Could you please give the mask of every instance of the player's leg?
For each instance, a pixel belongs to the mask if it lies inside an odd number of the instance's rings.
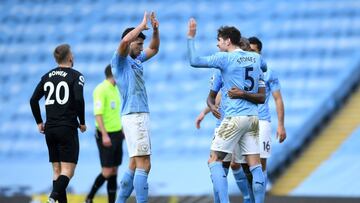
[[[259,120],[259,131],[260,151],[260,155],[263,173],[264,173],[265,181],[265,187],[266,187],[268,182],[267,177],[267,159],[270,157],[271,153],[271,132],[272,134],[271,124],[269,121],[263,120]]]
[[[56,137],[58,144],[59,157],[60,161],[60,166],[61,170],[60,175],[54,185],[54,193],[58,195],[57,200],[59,200],[59,203],[67,203],[66,190],[71,178],[73,177],[76,166],[78,160],[79,152],[79,146],[78,133],[77,128],[73,127],[63,126],[56,129]]]
[[[67,203],[66,191],[67,185],[68,187],[69,182],[72,177],[73,176],[76,165],[75,163],[65,162],[61,162],[60,164],[61,172],[57,179],[54,183],[53,186],[53,190],[50,196],[52,199],[57,200],[58,200],[59,203]]]
[[[102,171],[105,178],[106,178],[107,182],[107,186],[108,202],[110,203],[114,203],[115,201],[117,186],[117,167],[112,167],[110,168],[106,168],[106,169]]]
[[[136,168],[133,177],[133,185],[135,190],[137,202],[147,202],[148,198],[148,185],[147,180],[151,165],[150,164],[150,160],[151,148],[149,130],[149,113],[134,113],[122,117],[122,121],[124,128],[125,139],[128,147],[129,156],[133,158],[135,162]]]
[[[109,168],[107,167],[105,167],[106,157],[106,149],[103,145],[102,142],[101,131],[100,133],[97,129],[95,133],[95,138],[99,153],[100,162],[102,167],[102,171],[101,172],[96,178],[91,188],[91,189],[86,198],[86,203],[92,203],[92,200],[94,197],[99,188],[103,185],[107,178],[104,175],[104,173],[107,174],[109,170]]]
[[[54,188],[56,184],[56,182],[59,176],[60,176],[61,170],[60,166],[60,162],[54,162],[52,163],[53,173],[53,177],[52,190],[53,193]]]
[[[135,160],[134,156],[133,158],[132,156],[129,161],[129,165],[127,170],[125,172],[120,182],[119,194],[117,198],[116,203],[125,203],[131,194],[134,188],[133,185],[134,175],[136,167]]]
[[[134,187],[136,195],[136,199],[138,203],[147,202],[148,200],[148,184],[147,179],[148,181],[148,175],[151,167],[150,160],[150,155],[146,155],[144,156],[135,156],[136,168],[134,176]]]
[[[249,116],[248,119],[249,128],[247,134],[246,132],[240,141],[240,144],[242,153],[245,157],[247,164],[248,164],[253,178],[252,183],[252,187],[255,200],[256,203],[263,203],[265,196],[265,182],[260,161],[259,135],[259,129],[258,120],[257,116]]]
[[[111,158],[111,169],[112,169],[108,175],[107,173],[107,187],[108,199],[108,203],[115,203],[116,194],[117,186],[117,178],[118,166],[120,166],[122,162],[122,158],[123,154],[122,145],[124,137],[123,133],[124,132],[120,131],[118,132],[110,133],[109,135],[111,139],[112,145],[111,150],[112,148],[112,153],[110,157],[108,158]]]
[[[242,154],[240,149],[240,145],[238,143],[235,148],[233,154],[233,158],[231,163],[231,167],[233,172],[233,175],[237,185],[241,192],[243,196],[243,202],[246,203],[251,203],[253,202],[251,197],[253,196],[251,187],[247,179],[247,177],[242,167],[241,168],[241,164],[246,164],[246,162],[245,158]]]
[[[208,162],[209,167],[211,176],[211,178],[213,185],[215,194],[214,195],[216,200],[218,198],[220,203],[225,203],[229,202],[228,190],[228,186],[227,177],[222,164],[222,160],[224,159],[227,154],[226,152],[216,151],[211,151],[211,156]]]
[[[211,147],[211,156],[208,162],[210,170],[212,180],[215,191],[219,196],[220,202],[229,202],[227,177],[223,168],[222,163],[225,157],[228,153],[232,153],[234,148],[240,137],[238,125],[236,117],[226,117],[222,122],[219,127],[217,131],[215,131],[215,136],[212,142]]]
[[[56,183],[57,180],[60,175],[61,171],[60,161],[60,157],[58,149],[58,144],[56,138],[56,134],[53,132],[57,130],[52,128],[46,128],[45,131],[45,137],[48,150],[49,160],[52,164],[53,174],[53,186],[48,202],[55,202],[57,199],[59,195],[59,194],[54,191]]]

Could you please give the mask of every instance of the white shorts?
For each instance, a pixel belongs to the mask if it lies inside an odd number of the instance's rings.
[[[129,156],[129,157],[149,155],[151,154],[151,147],[149,131],[150,127],[149,122],[149,114],[147,113],[132,113],[134,114],[130,114],[122,116],[122,123],[128,150]]]
[[[264,158],[266,159],[270,157],[271,153],[271,135],[272,131],[271,124],[269,121],[263,120],[259,120],[259,140],[260,154],[260,158]],[[236,146],[232,154],[227,154],[223,161],[228,162],[232,161],[233,162],[242,164],[246,162],[245,158],[241,153],[239,145],[236,145]]]
[[[269,158],[271,154],[271,135],[272,131],[271,124],[269,121],[263,120],[259,120],[259,135],[260,153],[260,158]]]
[[[211,146],[211,150],[215,151],[219,151],[229,153],[233,153],[237,145],[239,146],[239,155],[258,154],[260,153],[259,148],[259,124],[257,116],[235,116],[233,117],[228,117],[224,118],[217,130],[215,132],[215,136],[212,142]]]

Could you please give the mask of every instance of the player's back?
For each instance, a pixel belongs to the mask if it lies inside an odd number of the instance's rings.
[[[262,72],[260,68],[260,55],[253,52],[249,52],[240,50],[235,50],[235,51],[227,53],[227,61],[221,71],[224,82],[224,93],[226,93],[223,98],[224,100],[225,112],[226,116],[258,115],[257,104],[247,101],[243,99],[230,99],[227,94],[227,91],[234,87],[244,90],[251,93],[257,93],[259,86],[259,81],[263,79]]]
[[[77,127],[79,125],[77,119],[77,106],[76,101],[80,95],[76,95],[77,89],[82,92],[82,90],[84,83],[84,78],[81,73],[71,68],[62,68],[58,67],[53,69],[47,73],[43,76],[41,82],[45,96],[46,118],[46,126],[57,126],[62,125],[73,126]],[[81,92],[81,97],[83,96]]]

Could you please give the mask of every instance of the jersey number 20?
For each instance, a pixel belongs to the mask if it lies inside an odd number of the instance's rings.
[[[69,98],[69,89],[68,85],[65,81],[61,81],[58,85],[57,83],[56,89],[52,82],[49,81],[44,84],[44,91],[49,91],[48,97],[47,97],[45,101],[45,105],[50,105],[54,104],[55,100],[59,104],[61,105],[66,104]],[[60,98],[60,92],[62,88],[64,89],[64,93],[63,98]],[[51,99],[53,93],[54,93],[54,89],[55,91],[55,99],[56,100]]]

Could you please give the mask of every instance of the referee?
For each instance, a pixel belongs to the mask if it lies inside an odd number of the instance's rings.
[[[114,203],[115,201],[117,186],[117,170],[122,161],[122,157],[123,153],[122,148],[122,144],[124,137],[122,130],[120,115],[120,94],[113,76],[110,64],[105,69],[105,73],[106,79],[96,87],[93,93],[94,105],[94,113],[96,121],[96,131],[95,135],[97,144],[99,151],[100,159],[102,170],[95,180],[90,192],[87,196],[86,203],[91,203],[97,191],[107,179],[107,183],[108,203]]]

